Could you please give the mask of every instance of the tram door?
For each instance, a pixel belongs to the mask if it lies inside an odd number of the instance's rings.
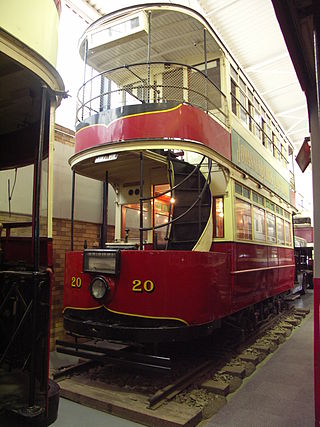
[[[170,209],[172,208],[170,193],[170,188],[168,184],[164,184],[162,185],[154,185],[152,188],[152,194],[154,195],[154,199],[150,202],[143,205],[143,213],[144,227],[155,227],[153,234],[149,234],[146,230],[143,234],[143,241],[150,244],[155,249],[165,249],[169,231],[166,225],[169,220]],[[121,240],[128,243],[139,244],[140,210],[140,203],[131,203],[122,205],[121,224]]]

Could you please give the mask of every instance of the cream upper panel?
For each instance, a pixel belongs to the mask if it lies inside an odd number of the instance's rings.
[[[35,51],[45,59],[52,65],[56,65],[58,41],[58,30],[59,18],[57,9],[54,0],[34,0],[30,1],[16,0],[9,1],[3,0],[1,2],[0,25],[4,30]]]

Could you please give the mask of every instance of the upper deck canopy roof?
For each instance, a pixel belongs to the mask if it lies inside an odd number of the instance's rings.
[[[204,28],[209,28],[208,23],[197,14],[188,9],[181,6],[177,7],[163,5],[149,6],[145,12],[141,6],[131,7],[106,15],[90,26],[83,36],[80,43],[80,54],[84,58],[86,47],[86,39],[88,42],[87,63],[97,70],[101,71],[133,63],[146,62],[148,57],[148,11],[151,12],[151,40],[150,61],[178,62],[188,65],[196,65],[205,62],[204,42],[206,36],[207,62],[220,56],[220,47],[209,30],[204,37]],[[99,37],[103,32],[107,32],[112,27],[135,18],[139,13],[145,25],[139,34],[135,33],[121,39],[117,39],[115,44],[111,41],[98,47],[89,48],[94,37]]]

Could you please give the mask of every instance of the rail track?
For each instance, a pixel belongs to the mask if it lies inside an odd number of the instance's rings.
[[[270,317],[254,331],[246,334],[239,333],[239,329],[228,326],[215,336],[213,341],[198,342],[195,351],[180,349],[180,353],[170,359],[171,370],[162,370],[160,376],[158,370],[137,371],[123,360],[117,367],[109,356],[104,360],[96,360],[97,365],[89,365],[86,372],[78,373],[76,367],[70,367],[63,375],[69,375],[68,379],[60,382],[62,396],[84,403],[84,397],[77,397],[77,393],[88,394],[88,390],[94,394],[99,389],[100,403],[92,404],[92,398],[89,399],[93,407],[126,417],[131,420],[154,426],[161,425],[196,425],[203,419],[209,418],[226,403],[226,396],[236,390],[241,384],[244,378],[249,376],[260,362],[277,348],[291,333],[294,328],[299,325],[309,310],[291,308],[291,309]],[[110,400],[102,403],[101,393]],[[186,419],[181,419],[182,412],[186,415]],[[83,361],[79,370],[85,369]],[[59,378],[59,372],[56,372],[55,379]],[[122,406],[118,407],[117,402],[122,402]],[[135,362],[141,360],[135,356]],[[132,402],[129,406],[124,401]],[[168,359],[166,355],[161,357]]]

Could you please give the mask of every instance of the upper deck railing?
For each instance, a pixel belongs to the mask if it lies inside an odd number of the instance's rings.
[[[102,72],[94,76],[82,85],[78,93],[78,103],[77,118],[79,122],[91,116],[108,110],[126,106],[147,103],[160,103],[172,101],[182,103],[186,103],[200,108],[227,126],[228,118],[227,99],[220,89],[201,71],[194,67],[176,63],[160,62],[152,62],[127,65]]]

